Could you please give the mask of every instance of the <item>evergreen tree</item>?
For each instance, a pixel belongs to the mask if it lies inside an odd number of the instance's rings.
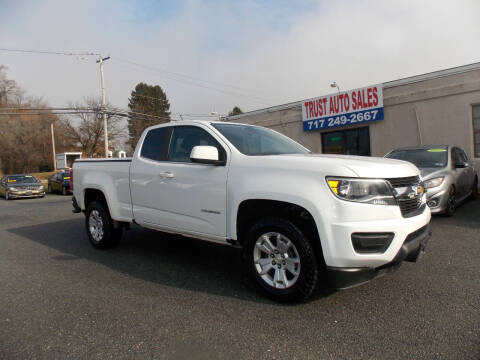
[[[229,112],[229,116],[233,116],[242,114],[244,112],[237,106],[236,106],[232,109],[233,110]]]
[[[128,122],[129,139],[128,143],[132,149],[134,149],[144,129],[150,126],[171,121],[170,120],[170,114],[169,110],[170,106],[165,93],[160,86],[156,85],[154,86],[143,83],[139,83],[131,93],[128,106],[130,110]]]

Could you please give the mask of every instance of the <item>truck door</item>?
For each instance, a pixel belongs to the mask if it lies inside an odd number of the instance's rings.
[[[173,127],[164,127],[150,130],[146,136],[141,150],[132,163],[131,174],[132,203],[135,220],[139,223],[194,234],[222,237],[226,237],[226,187],[228,166],[219,166],[200,164],[190,162],[190,153],[193,147],[199,145],[207,145],[216,146],[221,156],[226,157],[227,153],[221,143],[205,130],[198,126],[184,125],[180,125]],[[150,143],[157,143],[157,154],[162,153],[155,160],[155,150],[151,154]],[[155,135],[155,130],[163,132]],[[153,142],[154,137],[160,138]]]

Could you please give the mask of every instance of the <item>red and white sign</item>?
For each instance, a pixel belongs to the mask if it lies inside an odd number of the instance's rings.
[[[383,102],[382,85],[375,85],[366,87],[310,99],[303,102],[302,107],[302,118],[305,131],[351,125],[365,121],[373,121],[383,119]]]

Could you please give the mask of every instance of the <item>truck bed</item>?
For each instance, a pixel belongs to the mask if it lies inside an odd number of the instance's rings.
[[[109,159],[79,159],[75,161],[73,165],[74,181],[74,193],[80,190],[83,194],[86,189],[92,188],[100,190],[104,193],[113,219],[120,221],[131,222],[133,218],[132,205],[130,195],[129,175],[131,158]],[[76,196],[78,204],[84,209],[83,196]]]

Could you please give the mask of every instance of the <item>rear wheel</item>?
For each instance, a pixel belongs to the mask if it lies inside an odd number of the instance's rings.
[[[246,262],[249,272],[266,294],[275,301],[284,302],[294,302],[301,301],[309,297],[315,289],[319,275],[319,268],[312,245],[299,228],[289,221],[281,218],[270,217],[261,220],[252,226],[245,241],[244,248]]]
[[[445,211],[445,215],[448,216],[453,216],[454,213],[456,208],[456,195],[455,188],[452,186],[449,191],[449,193],[447,203],[447,207]]]
[[[112,220],[108,211],[107,211],[102,203],[95,201],[89,204],[86,210],[86,228],[89,239],[93,246],[99,249],[105,249],[113,247],[117,245],[122,235],[122,228],[114,228]]]

